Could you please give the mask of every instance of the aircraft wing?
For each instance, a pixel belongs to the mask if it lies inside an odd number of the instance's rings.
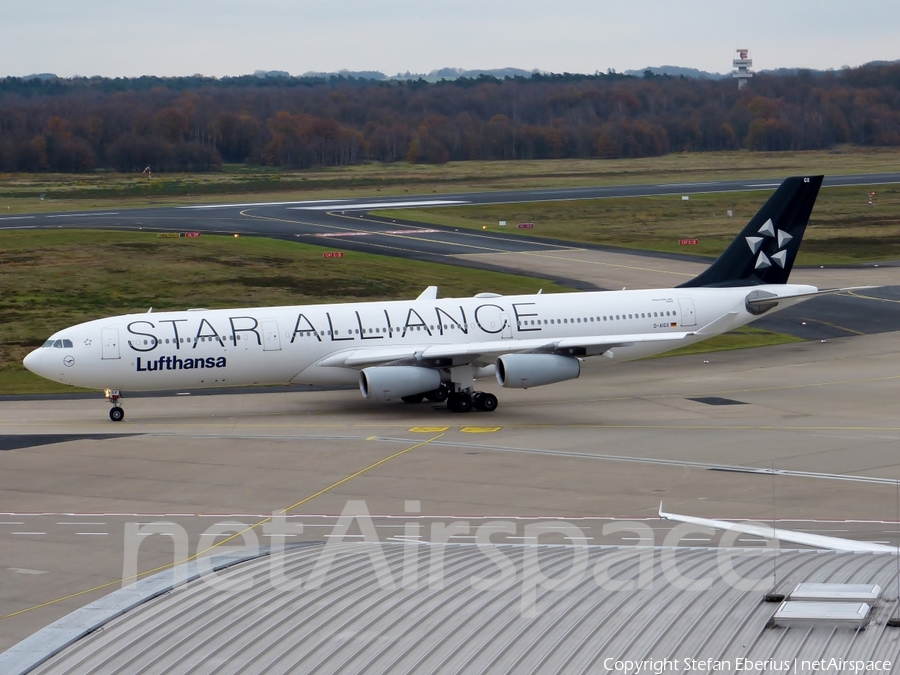
[[[544,339],[540,338],[495,340],[487,342],[420,345],[401,345],[393,347],[376,347],[351,349],[331,355],[321,361],[316,365],[356,368],[392,364],[415,364],[434,367],[469,364],[478,361],[491,361],[502,354],[519,353],[550,353],[576,357],[597,355],[615,347],[627,346],[643,342],[679,341],[695,333],[691,332],[660,333],[605,336],[590,336]]]
[[[766,539],[795,543],[823,549],[846,552],[861,552],[898,554],[898,548],[864,541],[860,541],[774,528],[769,526],[749,523],[740,523],[667,513],[663,511],[662,503],[660,503],[659,516],[664,519],[760,537]]]

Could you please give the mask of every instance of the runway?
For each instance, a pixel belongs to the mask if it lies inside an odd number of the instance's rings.
[[[445,262],[447,256],[474,254],[498,254],[527,251],[556,251],[583,247],[575,244],[509,235],[497,232],[458,231],[453,228],[429,225],[398,224],[368,217],[367,212],[378,209],[573,200],[660,195],[682,195],[775,189],[781,178],[672,184],[656,184],[419,195],[381,198],[357,198],[257,203],[207,204],[194,206],[69,213],[33,214],[0,217],[0,229],[99,228],[237,234],[282,238],[320,245],[332,244],[342,249]],[[823,186],[874,185],[900,182],[900,173],[827,176]]]

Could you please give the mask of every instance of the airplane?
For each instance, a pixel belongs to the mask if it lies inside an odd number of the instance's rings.
[[[602,355],[605,363],[627,361],[657,354],[736,329],[766,314],[838,289],[821,290],[787,282],[822,181],[824,176],[787,177],[717,260],[697,277],[676,288],[504,296],[483,292],[471,298],[437,298],[437,287],[430,287],[414,300],[229,309],[202,309],[125,315],[85,322],[59,331],[23,359],[27,370],[59,383],[105,391],[111,421],[123,420],[122,392],[270,385],[358,386],[366,400],[445,401],[452,412],[495,411],[499,401],[493,393],[475,391],[476,379],[493,376],[503,388],[529,388],[578,378],[583,358]]]

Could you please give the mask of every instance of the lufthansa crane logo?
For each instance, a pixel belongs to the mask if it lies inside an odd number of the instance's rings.
[[[794,238],[785,231],[776,229],[770,217],[758,231],[761,236],[750,236],[745,238],[753,253],[758,254],[755,264],[755,269],[760,270],[768,268],[774,263],[783,269],[786,265],[787,251],[784,247]],[[766,248],[770,251],[768,256],[762,248]],[[773,248],[776,249],[774,253],[770,252]]]
[[[70,355],[67,355],[63,360],[64,365],[67,367],[71,367],[74,365],[75,361],[74,357]]]

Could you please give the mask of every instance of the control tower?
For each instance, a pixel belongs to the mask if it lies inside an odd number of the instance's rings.
[[[752,66],[752,59],[749,58],[749,49],[737,49],[738,58],[733,59],[733,67],[737,69],[733,74],[733,78],[737,78],[739,90],[746,86],[747,82],[753,75],[750,69]]]

